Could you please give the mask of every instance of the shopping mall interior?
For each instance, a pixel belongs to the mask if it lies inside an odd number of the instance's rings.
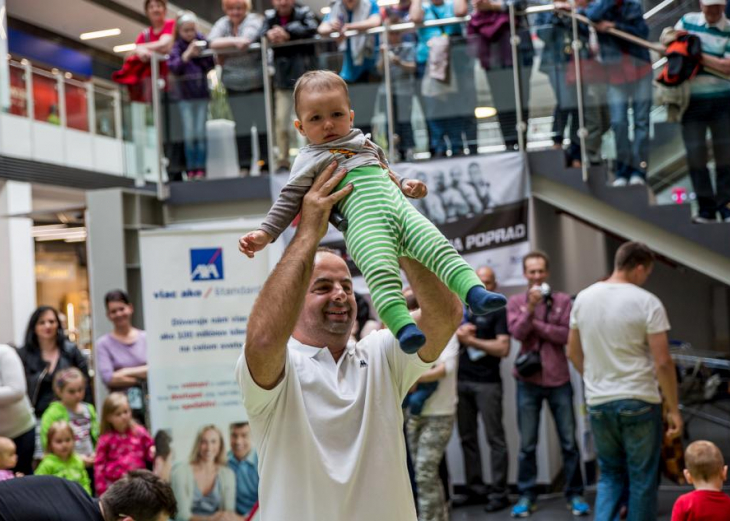
[[[31,378],[27,357],[38,345],[44,309],[57,321],[62,348],[79,350],[88,384],[87,398],[101,416],[111,393],[121,391],[168,461],[178,504],[183,502],[173,480],[176,470],[214,429],[227,459],[235,457],[235,425],[248,421],[235,371],[258,294],[297,234],[300,216],[281,224],[272,244],[250,259],[239,252],[239,238],[271,222],[270,208],[305,175],[318,176],[327,163],[307,163],[315,120],[303,117],[309,107],[294,83],[310,71],[327,69],[344,80],[353,117],[347,128],[361,129],[368,148],[341,143],[321,149],[342,163],[359,154],[403,178],[384,207],[398,207],[399,189],[473,269],[488,267],[500,293],[526,304],[534,291],[548,329],[561,294],[566,298],[560,336],[544,337],[562,364],[560,382],[549,383],[543,340],[533,340],[542,359],[542,379],[525,379],[515,367],[536,333],[518,334],[509,303],[504,320],[504,353],[473,347],[457,332],[453,363],[434,363],[444,371],[435,393],[451,391],[449,411],[422,416],[405,407],[406,426],[391,431],[405,445],[415,499],[406,502],[419,520],[534,519],[670,519],[678,497],[693,490],[684,474],[684,450],[696,441],[711,441],[726,463],[730,460],[730,29],[723,0],[431,0],[179,0],[0,0],[0,335],[0,342],[18,350],[25,366],[24,390],[36,424],[34,469],[46,443],[39,395],[45,382],[53,400],[55,361]],[[645,244],[654,256],[642,285],[666,312],[667,325],[642,336],[640,356],[625,362],[634,372],[647,363],[654,394],[662,393],[670,431],[672,406],[683,421],[681,435],[664,438],[652,493],[658,507],[644,511],[630,491],[639,487],[626,469],[622,497],[609,509],[608,471],[593,385],[577,368],[567,336],[579,330],[577,313],[569,314],[578,293],[610,278],[626,241]],[[347,250],[348,235],[331,226],[322,242],[347,261],[359,308],[353,340],[360,341],[363,328],[384,329],[358,257]],[[450,420],[427,479],[413,442],[410,419],[435,418]],[[239,520],[281,521],[262,487],[249,506],[235,508]],[[480,403],[465,390],[470,384],[487,386],[458,364],[485,368],[490,359],[489,385],[499,387],[497,401]],[[537,403],[532,446],[526,440],[525,384],[546,391]],[[651,340],[657,331],[663,332],[674,384],[666,388]],[[147,355],[135,363],[121,361],[142,338]],[[562,416],[551,393],[567,387],[570,394]],[[413,199],[406,187],[426,184],[428,196]],[[529,275],[529,259],[544,261],[543,275]],[[252,417],[254,452],[264,439]],[[588,334],[581,326],[582,350],[589,356]],[[321,82],[311,92],[328,93],[334,88]],[[176,519],[193,519],[189,505]],[[155,456],[146,465],[160,475]],[[277,481],[262,475],[259,487]],[[268,469],[261,458],[252,472]],[[0,428],[0,439],[16,437]],[[631,391],[621,401],[638,401]]]

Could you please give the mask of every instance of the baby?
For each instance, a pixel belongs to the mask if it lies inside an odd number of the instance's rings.
[[[717,521],[727,520],[730,515],[730,497],[722,492],[723,483],[727,478],[728,467],[724,463],[723,456],[717,446],[708,441],[695,441],[688,446],[685,453],[686,468],[683,472],[687,482],[694,485],[696,491],[680,496],[675,503],[672,512],[672,521],[698,520]]]
[[[16,467],[18,459],[17,457],[15,444],[11,439],[4,437],[0,437],[0,481],[11,479],[17,476],[11,470]]]
[[[348,252],[364,276],[379,317],[396,336],[404,352],[414,353],[427,341],[409,313],[403,296],[398,257],[405,256],[415,259],[434,273],[477,314],[484,314],[506,306],[506,299],[501,295],[487,291],[473,270],[461,257],[434,225],[419,213],[405,198],[403,194],[416,198],[425,196],[425,186],[421,181],[400,179],[384,168],[385,158],[382,150],[358,130],[352,128],[354,113],[351,109],[347,85],[337,74],[327,71],[310,71],[297,80],[294,91],[295,128],[311,143],[301,150],[293,165],[288,182],[259,229],[240,238],[239,247],[243,253],[250,257],[274,240],[292,221],[300,210],[302,199],[311,186],[315,176],[334,160],[349,172],[335,190],[351,184],[354,191],[337,205],[348,223],[344,233]]]

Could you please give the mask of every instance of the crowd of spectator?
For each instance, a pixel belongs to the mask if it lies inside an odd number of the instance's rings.
[[[152,26],[139,35],[134,57],[148,62],[152,52],[169,53],[168,63],[162,62],[160,72],[172,86],[165,89],[168,169],[172,180],[202,178],[206,175],[206,122],[210,95],[207,76],[217,62],[235,126],[239,166],[244,173],[258,163],[271,171],[289,172],[292,137],[292,91],[295,81],[307,70],[335,66],[330,53],[335,48],[341,75],[350,87],[356,126],[366,133],[382,131],[375,113],[386,109],[384,78],[389,73],[392,97],[393,125],[397,158],[410,160],[415,156],[414,117],[417,105],[425,120],[430,157],[477,153],[476,85],[473,62],[477,58],[484,72],[506,150],[513,150],[526,139],[530,109],[530,87],[536,55],[531,32],[542,42],[538,69],[547,76],[555,98],[551,134],[555,149],[564,149],[567,166],[580,167],[584,156],[592,164],[600,163],[603,135],[611,128],[615,141],[614,186],[645,185],[649,164],[649,121],[653,95],[651,56],[646,47],[615,34],[615,29],[644,40],[650,35],[641,2],[604,0],[554,1],[555,11],[516,17],[517,53],[513,55],[508,5],[500,0],[402,0],[396,5],[380,9],[375,0],[336,0],[322,20],[308,7],[291,0],[277,0],[263,15],[253,12],[249,0],[222,0],[223,15],[206,35],[201,34],[194,14],[184,10],[176,20],[166,19],[166,0],[145,0],[145,8]],[[680,118],[690,174],[700,208],[695,223],[730,220],[730,166],[722,145],[728,133],[724,108],[728,82],[704,72],[690,79],[691,102]],[[725,0],[705,0],[699,13],[687,13],[675,28],[700,36],[705,64],[720,72],[730,72],[727,20],[724,14]],[[343,35],[348,31],[364,31],[384,24],[436,21],[470,14],[470,21],[388,33],[388,70],[379,35]],[[264,69],[260,51],[248,48],[265,38],[273,47],[271,58],[274,128],[267,129],[263,96]],[[577,52],[580,57],[585,131],[585,155],[581,152],[575,63]],[[718,182],[715,188],[710,179],[704,133],[711,129]],[[178,112],[182,128],[182,147],[176,145],[169,130],[174,112]],[[572,8],[592,22],[578,24],[578,42],[573,42]],[[273,165],[268,165],[268,131],[274,131]],[[514,68],[519,68],[521,112],[517,108]],[[315,45],[314,36],[328,37]]]

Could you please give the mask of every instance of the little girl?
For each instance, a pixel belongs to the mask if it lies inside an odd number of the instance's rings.
[[[97,495],[101,496],[111,484],[123,477],[127,472],[137,469],[144,469],[147,463],[151,463],[154,458],[154,443],[147,430],[132,419],[130,407],[127,398],[124,394],[116,392],[110,394],[104,402],[102,411],[101,426],[101,434],[97,447],[94,470]]]
[[[409,313],[402,292],[402,284],[398,256],[414,258],[431,271],[467,304],[474,314],[481,315],[506,306],[505,296],[488,291],[472,269],[434,225],[419,213],[405,198],[403,193],[412,197],[425,196],[425,185],[415,180],[400,180],[398,190],[389,171],[383,167],[384,152],[353,126],[354,113],[351,108],[347,84],[337,75],[328,71],[309,71],[299,78],[294,89],[295,127],[310,143],[300,151],[294,163],[288,182],[259,229],[241,237],[238,248],[249,257],[270,243],[288,226],[299,211],[303,198],[320,172],[334,160],[349,172],[334,190],[348,188],[352,191],[337,206],[349,223],[344,235],[348,252],[362,273],[371,292],[374,305],[379,316],[396,337],[402,350],[407,353],[415,353],[427,341]]]
[[[73,432],[75,452],[89,470],[93,467],[95,456],[95,448],[99,433],[96,410],[92,404],[83,401],[87,385],[86,378],[79,369],[73,367],[58,372],[53,381],[53,389],[59,400],[51,403],[44,413],[41,420],[41,439],[45,448],[49,428],[53,424],[60,421],[68,422]]]
[[[205,48],[207,43],[204,36],[197,31],[197,18],[193,12],[184,11],[178,16],[175,27],[175,41],[168,60],[168,66],[173,75],[174,87],[173,91],[177,98],[181,117],[186,164],[187,180],[205,178],[206,160],[206,125],[209,97],[207,74],[214,66],[213,56],[200,57],[201,51]]]
[[[46,454],[36,470],[34,475],[50,475],[60,477],[80,484],[89,495],[91,495],[90,480],[83,461],[74,451],[74,432],[67,421],[57,421],[49,426],[47,430],[47,437],[43,440],[46,447]]]

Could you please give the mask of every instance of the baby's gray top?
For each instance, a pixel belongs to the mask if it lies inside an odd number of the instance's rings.
[[[302,199],[313,183],[315,177],[322,171],[334,160],[338,161],[338,166],[349,171],[362,166],[376,166],[383,165],[387,166],[388,162],[382,149],[374,143],[358,129],[352,129],[348,134],[336,140],[318,145],[307,145],[301,149],[293,164],[288,181],[260,227],[275,240],[293,220],[300,210]],[[396,175],[398,183],[402,182],[401,178]]]

